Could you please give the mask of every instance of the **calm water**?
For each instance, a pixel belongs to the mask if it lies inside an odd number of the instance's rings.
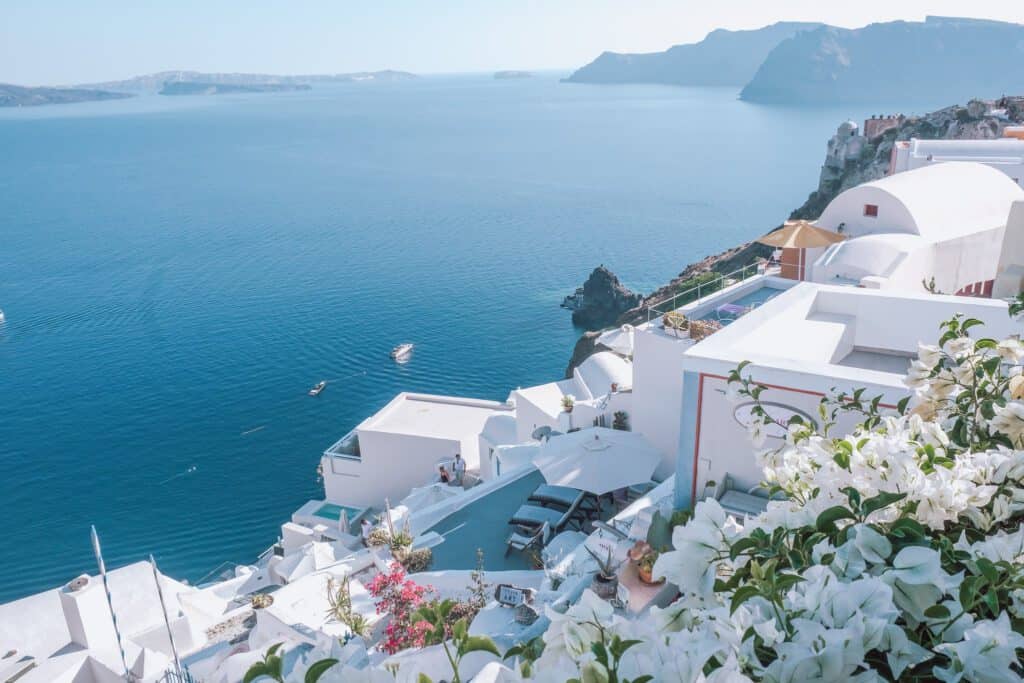
[[[841,119],[866,112],[767,108],[737,102],[733,90],[563,85],[549,76],[517,82],[475,77],[426,78],[414,83],[340,86],[287,94],[174,98],[149,98],[0,112],[0,305],[9,320],[0,326],[0,497],[3,513],[0,601],[56,585],[93,568],[87,528],[98,525],[111,566],[155,555],[165,572],[195,580],[222,561],[248,562],[275,539],[279,526],[302,502],[321,495],[314,471],[321,451],[401,389],[504,399],[510,389],[560,377],[577,334],[558,304],[598,263],[608,264],[633,288],[651,289],[697,258],[751,238],[780,221],[814,188],[826,141]],[[391,346],[406,339],[418,344],[412,363],[398,367],[386,357]],[[332,381],[316,400],[305,393],[320,378]]]

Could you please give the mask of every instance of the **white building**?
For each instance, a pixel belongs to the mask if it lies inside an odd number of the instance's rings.
[[[987,296],[991,293],[1010,209],[1014,202],[1024,199],[1024,190],[1002,173],[979,163],[950,162],[928,166],[851,188],[834,199],[816,222],[817,226],[842,233],[847,239],[826,249],[807,249],[806,262],[811,263],[807,279],[826,284],[853,284],[875,289],[899,289],[915,292],[923,291],[922,281],[934,279],[937,292]]]
[[[510,394],[509,401],[516,406],[516,441],[507,443],[520,443],[530,440],[537,429],[545,426],[564,433],[570,429],[594,426],[612,426],[615,412],[631,413],[633,380],[633,367],[630,361],[612,352],[602,351],[590,356],[574,370],[572,378],[526,388],[519,388]],[[569,396],[573,397],[574,403],[572,412],[566,412],[562,401]]]
[[[1024,188],[1024,139],[1013,137],[1005,137],[1000,139],[966,140],[922,140],[914,138],[908,141],[899,141],[894,145],[890,167],[890,174],[895,174],[931,165],[953,161],[982,163],[1002,172]]]
[[[321,462],[325,493],[328,503],[356,508],[380,507],[386,499],[396,501],[404,497],[412,488],[423,486],[436,476],[440,464],[445,464],[451,472],[451,462],[457,452],[465,460],[468,472],[480,471],[481,449],[496,447],[501,443],[490,443],[488,439],[500,440],[510,432],[507,420],[495,419],[516,414],[513,407],[506,403],[491,401],[409,393],[402,393],[324,452]]]
[[[746,428],[749,418],[750,404],[733,404],[726,396],[727,377],[742,361],[750,361],[743,374],[770,388],[760,397],[773,416],[785,422],[794,413],[815,420],[820,399],[832,390],[849,391],[864,387],[866,396],[882,395],[883,406],[892,406],[909,393],[902,381],[919,343],[934,343],[939,333],[939,324],[959,312],[984,321],[983,335],[998,338],[1020,332],[1020,325],[1009,318],[1005,301],[872,290],[861,288],[802,283],[780,294],[704,340],[688,348],[682,356],[678,459],[676,464],[677,508],[707,495],[721,495],[725,487],[745,492],[763,479]],[[834,428],[839,433],[853,425],[853,419]],[[782,434],[769,432],[769,445]]]
[[[0,605],[0,681],[17,680],[21,683],[112,683],[124,680],[124,667],[111,613],[101,579],[84,575],[64,586]],[[151,565],[146,561],[109,571],[108,579],[128,668],[142,681],[155,681],[172,665],[172,651]],[[188,652],[206,641],[201,628],[182,614],[179,598],[195,589],[163,576],[161,582],[168,608],[174,640],[179,654]]]

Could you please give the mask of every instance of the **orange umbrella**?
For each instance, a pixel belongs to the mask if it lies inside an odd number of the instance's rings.
[[[756,240],[760,243],[779,248],[811,248],[824,247],[845,240],[844,236],[834,232],[820,228],[805,220],[786,221],[783,227]]]

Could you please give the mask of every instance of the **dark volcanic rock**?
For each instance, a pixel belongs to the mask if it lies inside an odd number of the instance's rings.
[[[599,329],[611,325],[626,311],[641,303],[642,297],[626,288],[610,270],[601,265],[592,272],[583,286],[583,301],[572,313],[573,324],[591,329]]]

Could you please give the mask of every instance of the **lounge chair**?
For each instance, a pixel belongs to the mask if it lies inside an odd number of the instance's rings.
[[[523,504],[510,519],[510,524],[528,527],[537,527],[547,523],[555,531],[559,531],[572,521],[577,512],[578,504],[564,511],[557,510],[536,505]]]
[[[536,545],[542,548],[546,545],[551,533],[551,528],[548,522],[544,522],[539,528],[528,530],[514,530],[506,540],[506,556],[512,549],[521,552]]]
[[[598,498],[592,494],[572,487],[542,484],[531,495],[528,500],[532,502],[536,502],[546,507],[550,505],[559,506],[567,509],[576,507],[578,512],[588,518],[595,518],[599,516],[601,507]]]

